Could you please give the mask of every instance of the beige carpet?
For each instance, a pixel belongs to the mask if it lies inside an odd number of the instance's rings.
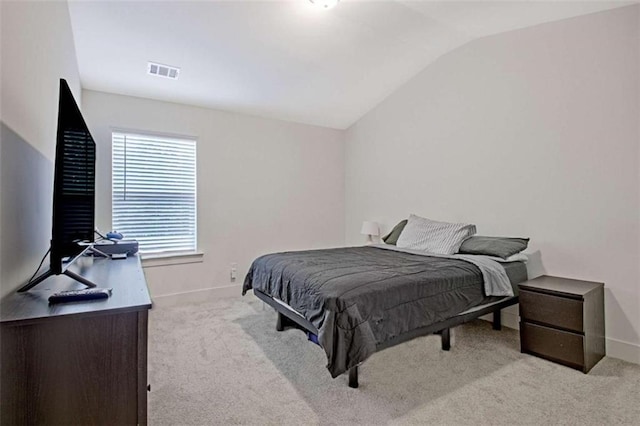
[[[550,362],[520,353],[517,331],[508,329],[493,331],[489,322],[477,321],[455,328],[454,333],[451,352],[441,352],[438,336],[422,337],[375,354],[360,368],[360,389],[349,389],[345,375],[333,380],[325,368],[326,359],[322,350],[308,341],[299,330],[275,331],[275,312],[251,295],[242,298],[152,310],[150,319],[149,378],[152,388],[149,398],[149,420],[151,425],[308,424],[415,424],[452,425],[572,424],[577,425],[640,424],[640,366],[608,358],[601,361],[588,375]]]

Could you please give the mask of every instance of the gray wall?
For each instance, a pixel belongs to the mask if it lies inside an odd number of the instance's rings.
[[[1,123],[0,150],[0,297],[20,286],[31,276],[49,245],[51,230],[53,171],[57,117],[59,78],[66,78],[77,100],[80,101],[81,91],[67,2],[25,2],[1,1],[1,82],[2,92],[0,114]]]

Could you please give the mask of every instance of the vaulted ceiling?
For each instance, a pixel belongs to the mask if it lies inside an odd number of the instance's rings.
[[[69,1],[69,7],[83,88],[238,112],[341,129],[347,128],[373,107],[440,56],[471,40],[489,35],[627,5],[635,2],[608,1],[528,2],[486,1],[383,1],[341,0],[337,7],[329,10],[319,9],[306,0],[260,1]],[[182,68],[176,81],[148,75],[146,64],[149,60]]]

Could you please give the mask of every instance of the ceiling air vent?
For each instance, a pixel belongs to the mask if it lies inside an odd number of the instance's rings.
[[[173,79],[177,79],[179,75],[180,69],[181,68],[150,62],[148,64],[148,74],[166,78]]]

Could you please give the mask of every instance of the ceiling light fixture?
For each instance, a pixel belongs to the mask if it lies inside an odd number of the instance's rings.
[[[339,0],[309,0],[312,4],[322,9],[326,10],[330,9],[334,7],[338,4]]]

